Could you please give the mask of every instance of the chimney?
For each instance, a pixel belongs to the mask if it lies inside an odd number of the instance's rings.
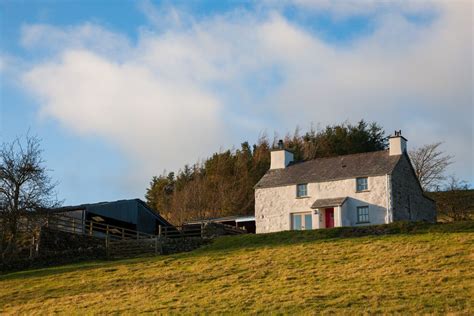
[[[394,135],[389,137],[389,154],[390,156],[397,155],[401,155],[406,152],[406,145],[407,139],[402,136],[401,134],[401,130],[394,132]]]
[[[283,140],[279,140],[278,144],[278,148],[271,151],[271,164],[270,168],[271,170],[276,169],[281,169],[286,167],[292,162],[294,158],[293,153],[285,149],[284,148]]]

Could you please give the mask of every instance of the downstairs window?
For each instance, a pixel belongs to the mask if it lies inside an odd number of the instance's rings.
[[[369,223],[369,207],[367,206],[359,206],[361,207],[357,207],[357,223]]]

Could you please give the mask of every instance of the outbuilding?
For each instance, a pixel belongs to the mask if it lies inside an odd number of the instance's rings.
[[[255,233],[256,231],[255,220],[255,216],[248,215],[250,216],[231,216],[215,218],[203,219],[196,220],[185,223],[185,225],[189,226],[196,225],[200,225],[204,223],[217,223],[243,229],[245,229],[247,233]]]
[[[150,234],[157,234],[159,226],[174,226],[153,210],[143,201],[139,199],[130,199],[128,200],[121,200],[110,202],[103,202],[62,207],[53,210],[54,213],[60,213],[78,219],[79,222],[89,221],[116,226],[132,230]]]

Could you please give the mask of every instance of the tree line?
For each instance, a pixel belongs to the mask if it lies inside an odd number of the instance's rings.
[[[235,215],[248,215],[254,213],[254,186],[270,167],[270,151],[277,146],[279,136],[274,136],[272,140],[263,134],[253,146],[244,141],[237,150],[228,150],[216,153],[207,159],[192,166],[186,165],[179,171],[166,173],[153,177],[146,191],[146,199],[148,204],[173,223],[182,223],[189,220],[200,218],[208,218]],[[310,160],[315,158],[382,150],[388,146],[384,131],[381,126],[374,122],[369,123],[362,120],[356,124],[344,123],[333,125],[329,125],[322,129],[313,128],[303,133],[297,127],[292,135],[288,134],[283,138],[284,147],[293,151],[295,161]]]

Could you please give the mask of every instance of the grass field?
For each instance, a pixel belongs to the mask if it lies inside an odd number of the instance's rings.
[[[0,314],[89,314],[119,312],[132,314],[149,312],[185,314],[206,313],[329,313],[438,313],[473,314],[474,280],[474,223],[425,226],[410,232],[401,232],[393,235],[340,238],[342,230],[296,232],[220,238],[210,245],[191,253],[120,261],[93,262],[0,275]]]

